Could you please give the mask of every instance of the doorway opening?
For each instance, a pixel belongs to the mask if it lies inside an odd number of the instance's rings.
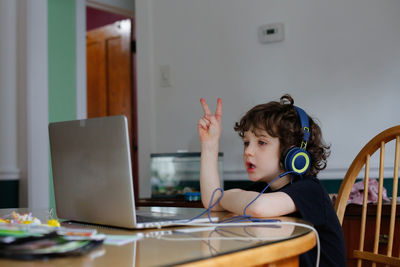
[[[86,52],[87,74],[87,118],[117,115],[125,115],[128,120],[131,150],[133,180],[135,199],[139,197],[138,171],[137,134],[137,115],[136,70],[136,54],[134,18],[129,17],[94,8],[88,6],[86,9]]]

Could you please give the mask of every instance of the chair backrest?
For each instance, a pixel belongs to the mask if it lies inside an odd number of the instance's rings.
[[[392,265],[400,266],[400,258],[392,256],[393,244],[395,230],[396,208],[397,203],[400,149],[400,125],[388,129],[380,133],[372,139],[363,147],[350,166],[341,185],[335,205],[335,209],[340,222],[342,225],[346,207],[352,187],[362,168],[365,167],[364,180],[364,188],[361,221],[359,248],[353,252],[353,257],[358,259],[358,266],[361,266],[362,260],[365,260]],[[387,248],[384,255],[379,254],[379,242],[381,223],[383,188],[385,160],[385,144],[395,139],[395,149],[393,177],[393,188],[390,213],[390,221]],[[376,218],[373,248],[371,252],[365,251],[364,244],[367,213],[368,187],[370,175],[370,168],[371,156],[380,149],[379,158],[379,174],[378,201],[376,207]],[[395,253],[399,256],[400,251]]]

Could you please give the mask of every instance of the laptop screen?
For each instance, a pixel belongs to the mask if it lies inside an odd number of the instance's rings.
[[[126,116],[111,116],[107,117],[79,120],[49,123],[49,133],[56,208],[58,217],[65,219],[107,225],[131,228],[135,226],[135,211],[128,128]]]

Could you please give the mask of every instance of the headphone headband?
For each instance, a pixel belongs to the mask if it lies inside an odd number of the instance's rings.
[[[303,142],[302,140],[301,148],[305,150],[310,136],[309,121],[309,120],[308,116],[304,110],[296,106],[294,106],[298,114],[301,126],[301,127],[303,130]]]

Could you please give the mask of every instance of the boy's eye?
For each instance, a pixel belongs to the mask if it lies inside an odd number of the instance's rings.
[[[249,146],[249,142],[248,141],[244,141],[243,143],[245,147]]]
[[[259,143],[257,144],[262,145],[266,145],[267,143],[261,140],[257,142]]]

